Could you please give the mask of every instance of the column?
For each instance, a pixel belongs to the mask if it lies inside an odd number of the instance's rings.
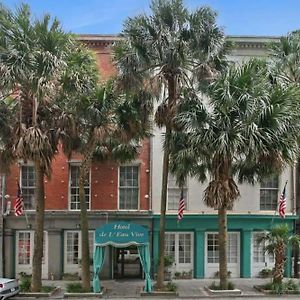
[[[194,245],[194,267],[195,265],[194,272],[194,277],[197,278],[204,278],[205,255],[205,249],[206,245],[205,244],[205,231],[203,230],[197,230],[197,228],[195,232]]]
[[[5,263],[5,268],[4,273],[5,277],[10,278],[15,278],[16,274],[15,266],[16,260],[15,262],[16,257],[15,238],[15,231],[11,229],[5,229],[4,236],[5,257],[4,259]]]
[[[242,230],[241,243],[241,250],[240,265],[241,277],[244,278],[250,278],[251,276],[251,239],[252,231],[250,230]]]

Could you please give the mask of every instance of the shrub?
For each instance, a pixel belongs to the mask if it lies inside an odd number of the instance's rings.
[[[263,278],[270,277],[273,273],[273,269],[267,268],[262,269],[259,273],[259,276]]]
[[[289,280],[282,283],[283,284],[271,282],[266,284],[262,286],[263,289],[268,290],[275,294],[294,293],[300,292],[299,291],[299,285],[292,280],[291,279]]]
[[[215,283],[215,281],[208,287],[212,290],[221,290],[221,289],[220,285]],[[228,290],[233,290],[235,289],[235,285],[231,282],[228,282]]]
[[[174,283],[170,281],[170,282],[167,283],[166,287],[168,291],[176,292],[177,291],[177,287]]]
[[[41,292],[48,293],[52,292],[55,288],[54,286],[42,286],[41,291]]]
[[[23,276],[25,277],[21,277],[20,282],[20,283],[19,287],[21,292],[30,292],[31,288],[31,276]]]
[[[90,292],[90,290],[87,290],[82,287],[81,283],[71,283],[67,284],[67,285],[66,289],[68,293],[83,293]]]

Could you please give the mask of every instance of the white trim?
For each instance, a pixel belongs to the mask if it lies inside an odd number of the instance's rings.
[[[82,162],[81,160],[71,160],[73,161],[69,161],[68,166],[68,211],[76,211],[80,212],[80,209],[71,209],[71,166],[76,166],[80,167]],[[89,169],[89,205],[87,209],[87,211],[91,211],[92,203],[91,183],[92,178],[91,175],[91,166]]]
[[[135,212],[140,211],[140,195],[141,181],[141,164],[133,163],[127,163],[123,164],[120,164],[118,167],[117,184],[118,182],[117,189],[117,211],[126,212],[126,211],[131,212]],[[120,209],[120,167],[138,167],[138,200],[137,198],[138,204],[137,209]]]
[[[204,267],[205,271],[204,278],[210,278],[214,277],[214,273],[219,270],[219,263],[208,263],[207,260],[208,256],[207,249],[208,243],[207,238],[208,234],[213,234],[218,235],[218,231],[207,231],[209,232],[205,232],[204,255]],[[226,233],[229,234],[237,234],[237,262],[235,263],[227,263],[228,268],[229,269],[227,270],[232,272],[232,277],[240,277],[240,246],[241,248],[240,241],[240,232],[238,231],[230,231]]]

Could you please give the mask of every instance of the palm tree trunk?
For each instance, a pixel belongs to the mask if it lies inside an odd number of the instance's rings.
[[[96,147],[96,141],[93,137],[90,142],[87,146],[84,155],[82,163],[80,167],[79,178],[79,195],[81,215],[81,231],[82,239],[81,244],[82,256],[81,260],[82,276],[82,286],[85,290],[90,291],[90,264],[89,241],[89,230],[86,201],[84,187],[86,177],[89,173],[90,168],[95,147]]]
[[[228,282],[227,261],[227,212],[226,208],[223,208],[223,207],[218,209],[219,227],[219,264],[220,284],[220,288],[224,290],[228,289]]]
[[[275,265],[273,278],[273,282],[278,284],[282,284],[284,270],[285,260],[285,245],[283,241],[281,241],[276,245],[275,252]]]
[[[42,265],[43,251],[44,229],[44,211],[45,207],[44,190],[44,169],[37,160],[35,163],[35,171],[36,177],[35,184],[36,182],[35,195],[36,210],[35,219],[35,227],[34,242],[34,246],[32,275],[31,292],[39,292],[41,289],[42,283],[41,279],[42,275]]]
[[[163,163],[162,178],[161,202],[160,223],[159,247],[159,262],[157,276],[157,288],[162,290],[164,283],[164,259],[165,253],[164,255],[165,249],[165,217],[166,213],[167,191],[168,179],[169,165],[170,143],[169,141],[171,132],[171,128],[166,128],[165,144],[164,151]]]

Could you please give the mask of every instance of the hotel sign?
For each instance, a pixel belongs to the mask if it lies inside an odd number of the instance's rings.
[[[110,223],[96,229],[95,238],[95,243],[99,245],[99,244],[104,245],[123,246],[134,245],[147,244],[149,241],[148,233],[148,229],[140,225],[134,223],[118,222]]]

